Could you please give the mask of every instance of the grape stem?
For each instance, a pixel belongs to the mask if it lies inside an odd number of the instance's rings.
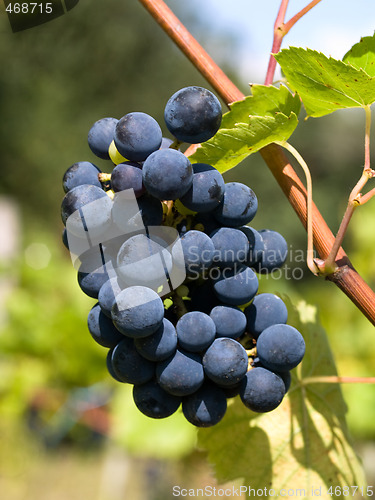
[[[138,0],[175,43],[229,107],[232,102],[242,100],[245,96],[223,72],[162,0]],[[307,194],[304,185],[295,171],[288,161],[281,147],[273,143],[260,150],[261,155],[293,208],[304,226],[307,227],[306,198]],[[353,267],[343,249],[340,248],[337,257],[338,270],[325,278],[336,284],[359,309],[370,322],[375,325],[375,293]],[[314,241],[316,249],[321,259],[327,258],[335,238],[315,204],[313,202],[312,211]],[[193,145],[185,153],[188,157],[197,145]]]
[[[331,274],[337,270],[336,259],[339,249],[341,246],[351,219],[356,208],[360,205],[362,205],[371,199],[375,193],[375,189],[372,190],[365,195],[360,194],[362,190],[370,178],[375,177],[375,171],[372,170],[370,166],[370,140],[371,118],[371,110],[370,106],[366,106],[365,109],[366,116],[365,137],[365,158],[363,171],[359,180],[350,193],[346,210],[330,252],[326,260],[320,265],[321,271],[325,274]]]
[[[284,37],[296,23],[300,19],[316,5],[322,0],[313,0],[304,8],[300,11],[287,22],[284,22],[289,0],[282,0],[274,26],[274,32],[272,48],[269,60],[267,72],[265,81],[265,85],[271,85],[274,79],[276,67],[276,61],[273,55],[279,52]]]
[[[314,254],[313,231],[312,208],[312,180],[310,171],[308,166],[300,154],[292,145],[285,141],[278,143],[293,155],[303,169],[305,175],[306,181],[307,196],[306,203],[307,231],[307,265],[310,270],[313,274],[318,275],[318,268],[314,261]]]

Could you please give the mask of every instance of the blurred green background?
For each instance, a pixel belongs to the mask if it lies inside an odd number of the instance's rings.
[[[0,491],[6,500],[117,499],[123,498],[159,500],[171,497],[171,484],[191,487],[216,483],[203,455],[195,449],[196,430],[179,414],[159,423],[139,414],[131,400],[130,389],[112,381],[105,368],[105,350],[93,342],[86,328],[87,313],[95,302],[81,293],[73,266],[61,241],[60,205],[63,195],[61,180],[66,169],[76,161],[87,160],[110,172],[110,164],[93,156],[87,145],[87,133],[94,121],[106,116],[120,117],[131,111],[144,111],[155,117],[163,128],[163,109],[168,98],[182,86],[207,84],[136,1],[82,2],[68,14],[39,27],[13,34],[3,10],[0,17],[0,114],[0,228]],[[283,234],[291,247],[290,276],[295,268],[304,270],[294,281],[284,276],[261,279],[261,291],[285,292],[295,301],[302,299],[317,305],[337,361],[340,376],[375,376],[375,345],[372,326],[333,284],[311,276],[303,262],[296,262],[307,245],[305,232],[259,155],[254,156],[224,176],[251,185],[259,198],[259,210],[253,227],[275,229]],[[320,119],[302,120],[290,141],[302,154],[312,169],[315,200],[333,231],[337,230],[351,188],[360,176],[363,159],[364,113],[346,110]],[[371,385],[344,386],[350,432],[369,473],[369,484],[374,484],[375,388]],[[345,248],[356,267],[373,288],[375,281],[373,202],[357,211],[345,240]],[[249,94],[248,83],[240,80],[230,60],[231,47],[235,51],[236,39],[219,37],[189,9],[188,3],[172,0],[168,3],[205,45],[225,48],[223,67],[244,93]]]

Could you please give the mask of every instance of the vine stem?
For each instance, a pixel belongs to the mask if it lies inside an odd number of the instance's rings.
[[[360,383],[375,384],[375,377],[361,377],[339,376],[319,376],[315,377],[307,377],[301,380],[301,385],[304,385],[320,383],[336,383],[334,384],[343,383]]]
[[[322,0],[313,0],[304,8],[291,18],[288,22],[284,23],[287,7],[290,0],[282,0],[274,26],[274,34],[272,48],[269,60],[267,72],[265,81],[265,85],[271,85],[273,81],[276,68],[276,61],[273,55],[279,52],[284,37],[294,25],[300,19],[316,5]]]
[[[289,0],[282,0],[275,22],[274,27],[274,33],[272,47],[267,70],[265,81],[265,85],[271,85],[273,81],[276,68],[276,60],[273,55],[274,54],[279,52],[282,42],[283,38],[285,34],[283,29],[286,12]]]
[[[370,178],[374,177],[374,173],[371,169],[370,164],[370,140],[371,118],[371,110],[370,106],[366,106],[365,109],[366,118],[365,133],[365,156],[363,172],[359,180],[350,193],[347,206],[341,223],[331,250],[327,258],[322,265],[322,271],[327,274],[330,274],[337,269],[335,262],[338,251],[341,246],[351,219],[355,210],[359,205],[363,204],[371,198],[373,194],[367,192],[368,197],[360,195],[362,190]]]
[[[278,143],[285,149],[291,153],[298,162],[303,170],[305,175],[306,180],[307,198],[306,214],[307,220],[307,265],[310,270],[313,274],[317,275],[317,267],[314,261],[313,231],[312,214],[312,180],[310,171],[308,166],[304,160],[301,155],[292,145],[285,141]]]
[[[139,1],[194,65],[221,98],[229,107],[232,102],[244,99],[244,95],[228,78],[176,17],[162,0],[139,0]],[[260,153],[294,210],[305,227],[307,219],[306,202],[307,193],[304,185],[286,157],[281,147],[273,143],[263,148]],[[338,286],[370,321],[375,326],[375,293],[353,267],[343,249],[341,247],[337,255],[338,265],[338,270],[327,278]],[[314,203],[312,207],[313,231],[315,247],[321,259],[326,259],[334,241],[334,237],[327,224]],[[185,151],[186,155],[190,155],[196,146]]]

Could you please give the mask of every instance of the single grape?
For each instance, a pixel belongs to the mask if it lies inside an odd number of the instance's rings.
[[[222,303],[232,305],[243,305],[253,299],[258,290],[259,283],[256,274],[249,267],[242,265],[237,265],[232,269],[216,270],[215,276],[212,268],[210,272],[212,276],[214,292]]]
[[[269,327],[262,331],[257,340],[257,354],[263,366],[273,371],[280,372],[290,370],[298,365],[302,361],[305,351],[305,342],[303,337],[297,329],[289,325],[281,324],[276,324]]]
[[[252,303],[244,309],[247,320],[247,328],[249,333],[251,333],[254,338],[258,338],[262,331],[274,324],[286,324],[288,317],[288,313],[287,308],[282,299],[276,295],[269,293],[263,293],[255,296]]]
[[[190,311],[192,312],[185,313],[178,321],[176,325],[177,336],[179,345],[184,349],[190,352],[200,352],[209,347],[215,338],[216,328],[214,321],[207,314],[197,311]]]
[[[141,338],[136,338],[134,342],[136,348],[143,357],[151,361],[162,361],[174,354],[177,348],[177,335],[176,330],[172,323],[168,319],[164,318],[162,323],[158,330],[149,336]]]
[[[149,417],[159,419],[168,417],[177,411],[181,403],[181,398],[170,394],[163,390],[155,380],[151,380],[141,385],[135,385],[133,388],[133,399],[139,411]]]
[[[264,249],[264,243],[260,233],[253,228],[249,226],[242,226],[238,228],[247,236],[249,244],[249,252],[245,263],[249,266],[253,266],[260,261],[263,255]]]
[[[193,173],[192,166],[188,158],[182,152],[172,149],[161,149],[151,154],[146,160],[143,165],[142,171],[143,175],[143,183],[148,193],[161,200],[176,200],[185,194],[192,184],[193,178]]]
[[[127,239],[123,244],[119,250],[117,258],[117,272],[123,281],[129,285],[142,285],[154,288],[165,284],[168,276],[172,270],[172,256],[167,247],[167,243],[160,238],[149,234],[137,234]]]
[[[253,190],[244,184],[237,182],[230,182],[225,184],[225,190],[223,200],[219,206],[213,212],[218,221],[225,226],[236,227],[244,225],[248,223],[255,217],[258,207],[258,203],[257,198]]]
[[[77,186],[85,184],[94,185],[101,189],[103,188],[98,178],[98,174],[102,171],[96,166],[90,162],[86,161],[82,161],[73,164],[72,166],[68,168],[63,177],[63,188],[65,193]]]
[[[115,145],[120,154],[131,161],[144,161],[150,154],[159,149],[162,141],[162,133],[159,125],[154,118],[147,114],[140,112],[133,112],[125,115],[119,120],[115,128],[114,139]]]
[[[117,329],[125,335],[136,338],[139,337],[145,337],[152,334],[159,328],[162,323],[164,314],[164,308],[163,303],[158,294],[149,288],[142,286],[131,286],[123,290],[116,296],[116,300],[112,310],[112,319]]]
[[[223,387],[232,386],[240,381],[246,374],[248,366],[248,356],[243,346],[235,340],[230,338],[221,337],[214,340],[214,341],[207,350],[204,355],[202,361],[205,373],[210,379],[218,385]]]
[[[64,228],[61,236],[62,237],[62,241],[66,249],[69,250],[69,246],[67,230],[65,226]]]
[[[116,374],[113,367],[112,360],[112,356],[114,348],[110,348],[112,349],[109,349],[106,357],[106,365],[108,373],[110,374],[112,378],[118,382],[123,382]]]
[[[77,276],[78,283],[82,291],[88,296],[93,298],[98,299],[99,292],[104,283],[109,279],[108,274],[104,266],[103,266],[91,272],[87,272],[79,270]],[[84,268],[84,265],[80,266]]]
[[[76,236],[84,238],[88,237],[91,239],[99,236],[105,233],[111,221],[112,201],[103,189],[93,185],[85,184],[74,187],[66,193],[62,201],[61,210],[62,221],[67,228],[69,239],[69,232]]]
[[[109,147],[112,141],[114,136],[115,128],[118,122],[118,119],[110,117],[106,117],[99,120],[94,123],[90,130],[88,134],[88,144],[91,150],[94,154],[100,158],[105,159],[110,159],[108,152]]]
[[[220,103],[216,96],[208,90],[201,87],[193,86],[182,88],[170,97],[166,105],[164,113],[165,122],[169,131],[175,137],[180,141],[193,144],[204,142],[213,137],[220,127],[222,116],[222,112]]]
[[[270,272],[275,269],[279,269],[286,261],[288,253],[288,246],[286,241],[280,233],[270,230],[262,230],[258,232],[261,236],[264,244],[264,251],[262,257],[254,267],[259,273],[265,274]]]
[[[112,308],[115,302],[116,297],[121,290],[121,287],[117,278],[118,277],[114,277],[104,282],[99,291],[98,296],[98,302],[100,307],[102,311],[107,317],[111,318],[111,314]]]
[[[213,259],[215,248],[212,241],[208,235],[200,231],[190,230],[181,236],[180,240],[186,272],[188,276],[196,278],[211,266]],[[172,254],[176,258],[176,251],[180,252],[177,246],[175,251],[172,250]]]
[[[263,413],[274,410],[281,402],[285,394],[285,386],[283,381],[280,376],[262,367],[257,367],[248,371],[241,383],[240,398],[246,407],[255,412]]]
[[[193,181],[191,186],[189,189],[180,199],[184,206],[195,212],[210,212],[218,206],[222,200],[224,195],[225,185],[222,175],[213,167],[207,164],[200,163],[192,164],[193,172]]]
[[[215,248],[214,263],[220,267],[226,267],[231,268],[236,264],[240,264],[245,262],[247,258],[249,250],[249,244],[246,235],[241,231],[237,229],[229,227],[221,227],[213,232],[210,236]]]
[[[111,187],[115,193],[121,191],[128,189],[133,189],[135,194],[137,198],[142,195],[145,191],[142,181],[142,174],[141,165],[135,162],[125,162],[117,165],[113,170],[111,176]]]
[[[142,384],[147,382],[153,378],[155,373],[155,364],[142,357],[135,348],[133,339],[124,336],[122,340],[114,347],[111,358],[113,370],[117,377],[123,382],[133,384]]]
[[[112,211],[112,218],[115,225],[124,235],[135,232],[144,231],[145,226],[158,226],[162,223],[163,217],[163,210],[162,203],[157,199],[147,194],[145,194],[136,199],[133,191],[128,190],[115,193]]]
[[[226,337],[236,339],[240,337],[245,332],[246,326],[246,316],[238,307],[225,305],[220,305],[215,307],[211,310],[210,315],[216,326],[216,337]]]
[[[169,393],[178,396],[185,396],[193,393],[198,390],[203,383],[204,379],[204,373],[201,358],[198,354],[187,352],[178,348],[174,355],[161,362],[157,363],[156,370],[156,374],[158,382],[163,389]]]
[[[209,381],[205,381],[205,383],[194,393],[183,398],[182,403],[182,410],[185,417],[189,422],[198,427],[209,427],[215,425],[224,417],[227,407],[226,395],[222,389]]]
[[[109,348],[113,348],[124,338],[123,334],[116,329],[111,319],[105,316],[101,310],[99,303],[96,303],[91,309],[88,316],[87,322],[89,331],[94,340],[101,346]]]

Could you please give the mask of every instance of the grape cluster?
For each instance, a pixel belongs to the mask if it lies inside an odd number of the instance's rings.
[[[219,100],[209,91],[199,87],[187,87],[176,92],[165,105],[165,124],[175,140],[163,138],[159,124],[150,116],[141,112],[128,113],[120,119],[102,118],[94,124],[88,134],[89,147],[95,155],[114,164],[111,174],[106,174],[89,161],[76,162],[64,174],[63,187],[66,194],[62,202],[63,240],[78,271],[78,283],[83,292],[97,301],[88,314],[88,329],[94,340],[107,349],[107,369],[118,382],[133,384],[133,400],[142,413],[153,418],[166,418],[180,407],[187,420],[199,428],[217,424],[226,412],[228,398],[239,395],[245,406],[256,412],[269,412],[280,404],[290,385],[290,371],[301,362],[305,349],[304,338],[295,328],[287,324],[287,307],[277,295],[258,292],[258,274],[271,272],[284,264],[288,251],[285,239],[277,232],[269,229],[257,230],[248,225],[256,215],[259,203],[253,190],[241,182],[225,182],[221,174],[211,165],[200,163],[192,164],[181,150],[181,143],[198,144],[214,136],[220,126],[222,114]]]

